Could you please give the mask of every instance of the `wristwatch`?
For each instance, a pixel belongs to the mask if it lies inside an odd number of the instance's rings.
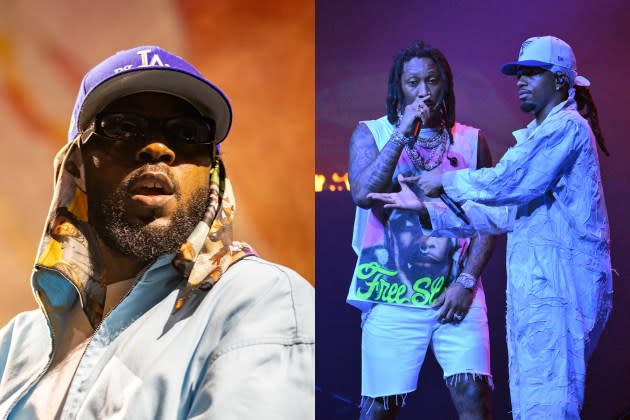
[[[471,290],[476,286],[477,280],[475,277],[470,274],[463,272],[458,275],[458,276],[455,282],[460,284],[465,288]]]

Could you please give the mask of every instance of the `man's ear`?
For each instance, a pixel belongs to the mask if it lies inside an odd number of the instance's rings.
[[[569,81],[568,80],[568,76],[565,74],[561,72],[556,72],[554,75],[555,79],[555,83],[556,91],[559,91],[564,85],[568,85]]]

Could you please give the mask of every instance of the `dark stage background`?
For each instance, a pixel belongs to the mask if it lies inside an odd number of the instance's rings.
[[[612,156],[600,158],[611,226],[613,266],[616,270],[614,308],[606,330],[589,366],[583,419],[613,419],[621,417],[630,407],[630,363],[628,347],[630,343],[630,286],[627,281],[630,270],[630,228],[627,196],[630,174],[627,157],[630,153],[628,110],[630,63],[630,3],[626,1],[604,1],[534,0],[523,2],[493,0],[481,2],[447,1],[401,1],[397,2],[318,0],[316,27],[316,169],[327,181],[346,172],[348,140],[358,120],[377,118],[384,114],[387,76],[394,54],[415,40],[422,39],[441,49],[449,60],[454,74],[458,121],[481,128],[486,132],[495,161],[513,144],[512,131],[525,126],[532,116],[519,112],[514,79],[500,74],[499,65],[516,59],[521,42],[530,36],[555,35],[571,44],[578,59],[578,71],[592,82],[591,91],[599,110],[600,123]],[[360,341],[359,312],[344,303],[355,260],[350,244],[354,208],[348,192],[330,192],[325,188],[316,198],[317,358],[317,419],[357,419],[360,390]],[[491,333],[492,365],[494,377],[493,408],[495,420],[510,418],[504,319],[505,309],[505,239],[501,238],[484,277]],[[428,355],[416,392],[409,397],[400,419],[451,419],[456,417],[436,362]]]

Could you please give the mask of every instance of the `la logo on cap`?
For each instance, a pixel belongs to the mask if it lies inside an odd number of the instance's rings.
[[[142,64],[138,67],[158,66],[165,67],[169,67],[169,65],[163,63],[159,55],[155,52],[149,61],[149,54],[151,51],[151,49],[147,49],[145,50],[136,51],[139,56],[140,54]]]
[[[136,52],[136,54],[140,56],[141,60],[141,64],[136,67],[171,67],[168,63],[164,64],[158,53],[153,53],[150,57],[150,53],[153,51],[150,49],[144,49]],[[131,70],[135,67],[134,64],[127,64],[127,65],[120,67],[114,69],[114,73],[118,73]]]

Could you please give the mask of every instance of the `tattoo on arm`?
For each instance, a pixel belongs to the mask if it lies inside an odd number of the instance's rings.
[[[351,137],[349,151],[349,178],[352,196],[356,204],[362,207],[370,207],[371,201],[366,197],[369,192],[384,192],[391,184],[391,180],[404,145],[388,142],[380,152],[379,152],[372,134],[365,124],[359,124]]]
[[[463,271],[472,275],[476,278],[478,278],[487,264],[494,249],[496,241],[495,236],[484,234],[478,234],[472,238],[469,247],[469,251],[464,263]]]

